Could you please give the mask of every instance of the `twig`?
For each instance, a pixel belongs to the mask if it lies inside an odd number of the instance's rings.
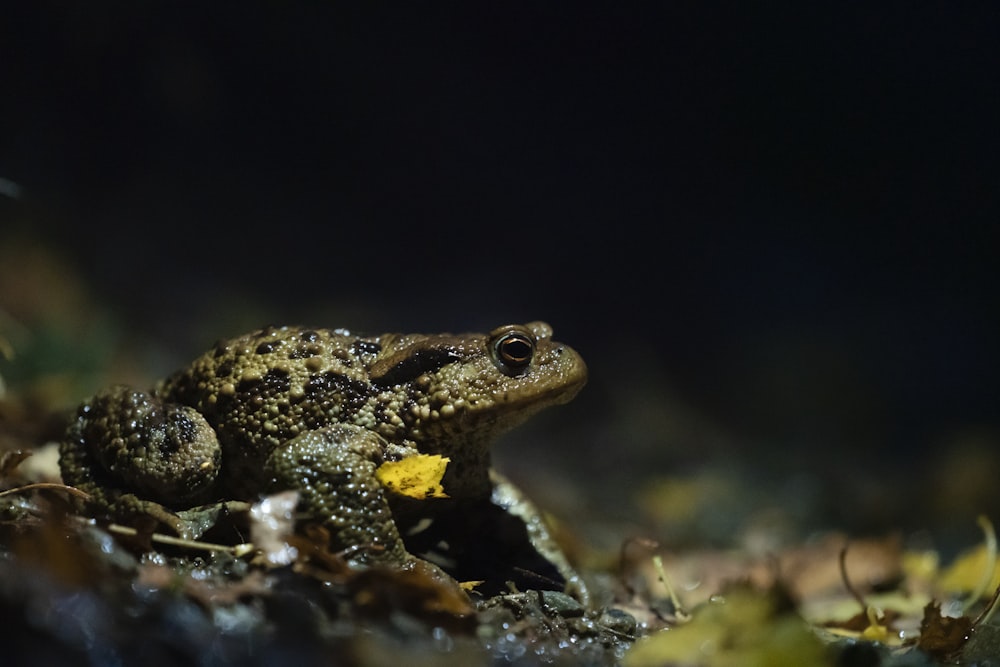
[[[4,491],[0,491],[0,497],[32,490],[41,489],[53,489],[66,491],[69,494],[85,500],[90,499],[90,495],[83,491],[74,487],[58,483],[46,482],[38,482],[8,489]]]
[[[857,591],[849,580],[846,568],[846,557],[848,550],[848,546],[846,543],[841,550],[839,556],[839,565],[842,581],[847,591],[860,605],[863,613],[867,613],[868,606],[860,592]]]
[[[654,555],[653,560],[654,566],[657,572],[659,581],[662,583],[667,592],[673,608],[674,614],[679,621],[687,621],[691,619],[691,615],[684,609],[681,602],[669,580],[663,565],[662,558],[658,555]]]
[[[1000,585],[994,592],[987,606],[973,622],[971,627],[975,629],[981,624],[989,621],[996,609],[1000,600]]]
[[[223,545],[176,537],[155,532],[149,535],[152,542],[208,551],[228,552],[238,557],[248,554],[256,549],[255,545],[248,543],[233,545]],[[140,533],[137,529],[113,523],[106,526],[108,532],[134,537],[138,537]]]
[[[977,518],[977,522],[985,534],[987,562],[979,585],[973,595],[970,596],[965,605],[963,611],[973,604],[982,594],[992,580],[996,569],[997,557],[997,537],[992,523],[985,515],[981,515]],[[976,628],[982,623],[987,623],[995,612],[1000,600],[1000,585],[994,591],[989,603],[973,623],[972,627]]]

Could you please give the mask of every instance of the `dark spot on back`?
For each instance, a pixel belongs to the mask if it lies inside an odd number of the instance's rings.
[[[289,374],[286,370],[279,368],[270,368],[263,378],[264,390],[270,395],[287,393],[290,387]]]
[[[331,370],[321,374],[311,374],[304,386],[305,394],[314,396],[320,394],[331,393],[335,387],[338,387],[345,378]]]
[[[178,410],[170,416],[171,422],[176,433],[177,441],[186,443],[191,442],[195,439],[197,431],[197,427],[187,414]]]
[[[253,394],[258,393],[258,388],[263,384],[263,380],[260,378],[253,378],[251,379],[241,379],[237,385],[236,389],[239,394]]]
[[[378,354],[382,349],[381,345],[375,342],[357,339],[351,344],[351,351],[358,355],[363,354]]]
[[[304,345],[299,345],[289,354],[289,358],[294,359],[300,359],[307,358],[319,355],[321,351],[320,346],[315,344],[302,344]]]
[[[351,412],[367,399],[369,392],[369,387],[366,383],[349,378],[333,371],[327,371],[321,374],[312,374],[304,386],[305,398],[314,402],[324,403],[336,397],[346,412]]]

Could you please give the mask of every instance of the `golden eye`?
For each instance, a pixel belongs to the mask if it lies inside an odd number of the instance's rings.
[[[535,340],[531,335],[519,330],[512,330],[499,335],[493,343],[493,351],[495,360],[505,369],[509,371],[519,371],[527,367],[531,362],[535,349]]]

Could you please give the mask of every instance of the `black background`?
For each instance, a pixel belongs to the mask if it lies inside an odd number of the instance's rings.
[[[467,330],[534,318],[545,319],[590,362],[592,381],[573,417],[582,424],[608,423],[577,446],[598,460],[612,446],[627,451],[700,446],[668,441],[657,414],[679,401],[756,452],[823,470],[831,460],[906,468],[969,429],[996,435],[1000,369],[996,227],[1000,178],[1000,10],[995,3],[631,3],[283,3],[22,3],[3,11],[0,175],[22,188],[2,206],[8,219],[55,244],[132,331],[165,342],[185,359],[254,318],[376,330]]]

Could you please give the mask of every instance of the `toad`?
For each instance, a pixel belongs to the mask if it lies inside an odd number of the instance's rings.
[[[223,342],[147,392],[120,385],[101,391],[78,407],[59,450],[63,481],[89,494],[88,512],[124,521],[140,516],[151,517],[181,535],[194,538],[199,532],[177,512],[223,500],[254,500],[267,493],[293,489],[299,493],[298,515],[327,527],[334,547],[352,550],[354,563],[405,563],[414,559],[416,550],[457,577],[485,579],[478,570],[487,567],[498,582],[530,570],[541,580],[562,584],[575,576],[551,539],[536,509],[490,466],[490,446],[496,438],[545,407],[570,401],[586,383],[586,366],[574,349],[552,340],[552,329],[544,322],[502,326],[489,333],[357,335],[348,331],[274,326]],[[419,454],[441,455],[450,459],[441,482],[448,500],[405,501],[382,487],[375,470],[383,463]],[[424,530],[429,518],[439,524],[436,530]]]

